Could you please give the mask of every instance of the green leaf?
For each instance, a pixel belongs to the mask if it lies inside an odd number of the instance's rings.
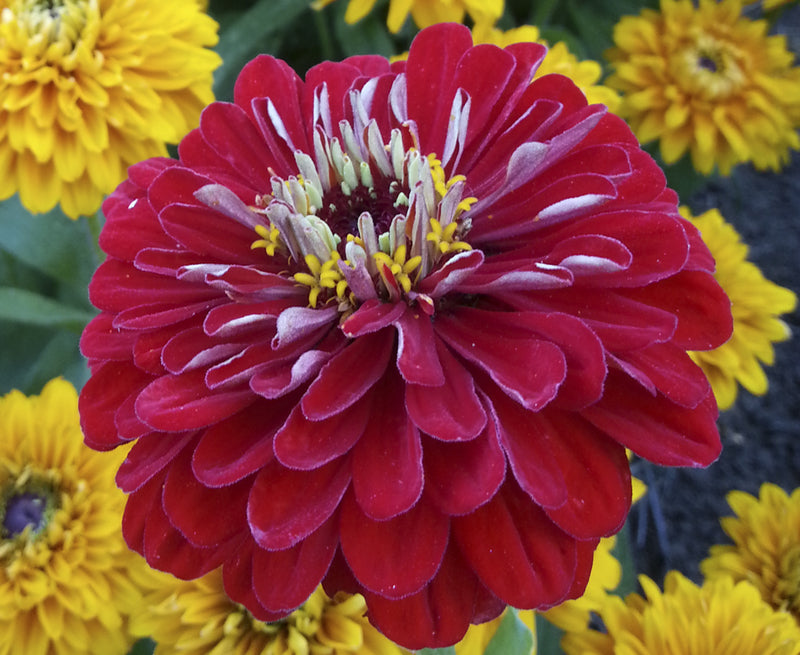
[[[130,651],[128,655],[153,655],[156,643],[149,639],[142,639],[137,642]]]
[[[223,64],[215,75],[215,96],[221,100],[232,100],[234,83],[244,64],[260,53],[277,54],[290,24],[304,12],[311,12],[308,2],[297,0],[261,0],[235,18],[222,23],[220,31],[220,39],[216,50],[223,60]]]
[[[630,539],[630,529],[627,521],[623,527],[617,535],[616,542],[612,555],[619,561],[622,571],[620,583],[614,592],[615,594],[624,597],[637,589],[637,574],[632,555],[632,551]]]
[[[495,634],[487,646],[484,655],[531,655],[534,643],[534,639],[530,629],[523,623],[515,609],[509,607],[505,613]]]
[[[86,219],[72,220],[56,209],[45,214],[33,215],[21,206],[19,199],[15,196],[0,203],[0,249],[36,270],[85,295],[87,286],[92,274],[99,263],[94,238]]]
[[[80,332],[89,320],[93,318],[93,313],[62,303],[32,291],[24,289],[4,286],[0,288],[0,320],[32,325],[65,328]]]
[[[433,649],[425,648],[416,651],[417,655],[455,655],[455,649],[453,645],[449,647]]]
[[[563,632],[551,623],[538,612],[535,617],[536,623],[537,651],[537,655],[562,655],[563,651],[561,650],[560,643]]]
[[[373,12],[357,23],[352,25],[348,24],[344,21],[344,11],[346,4],[342,2],[340,7],[333,7],[339,10],[340,15],[333,17],[333,26],[335,39],[343,52],[344,56],[349,56],[367,54],[376,54],[388,57],[399,53],[391,37],[387,27],[381,15],[377,12]]]

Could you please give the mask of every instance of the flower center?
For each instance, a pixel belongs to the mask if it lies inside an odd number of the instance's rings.
[[[57,495],[52,485],[44,481],[31,476],[29,470],[25,469],[20,476],[7,485],[0,495],[0,537],[4,540],[13,541],[20,537],[24,539],[28,537],[36,538],[47,526],[54,512],[57,508]]]
[[[82,36],[89,18],[90,8],[86,5],[91,4],[88,0],[19,0],[2,11],[2,24],[16,23],[21,38],[26,39],[32,47],[45,49],[52,44],[59,44],[59,54],[66,54],[72,51]]]
[[[704,33],[696,35],[678,56],[678,75],[700,96],[712,100],[728,97],[737,91],[745,82],[741,59],[742,53],[736,45],[723,41]]]
[[[426,156],[419,151],[416,135],[409,127],[393,129],[389,142],[385,143],[374,120],[357,133],[349,123],[341,122],[342,140],[328,136],[322,128],[315,130],[315,158],[301,152],[294,154],[299,174],[285,179],[273,175],[270,194],[257,198],[257,210],[265,216],[266,223],[255,228],[260,237],[251,247],[264,249],[269,257],[284,257],[295,281],[309,288],[310,307],[336,302],[344,315],[352,311],[359,303],[375,297],[391,302],[404,298],[409,302],[424,300],[415,290],[416,284],[454,254],[472,248],[464,239],[470,227],[468,212],[476,198],[464,198],[466,179],[458,174],[448,179],[440,162],[433,153]]]

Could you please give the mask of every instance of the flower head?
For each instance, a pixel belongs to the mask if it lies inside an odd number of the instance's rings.
[[[165,655],[178,652],[188,655],[248,655],[252,653],[267,655],[305,655],[311,654],[342,655],[402,655],[407,653],[378,632],[365,618],[365,603],[362,596],[340,593],[332,600],[319,587],[304,604],[286,617],[269,623],[257,620],[242,606],[231,601],[225,594],[221,572],[215,570],[196,580],[175,582],[150,592],[131,619],[132,633],[156,640],[155,655]]]
[[[212,99],[212,73],[221,59],[206,47],[215,45],[217,24],[201,10],[196,0],[137,0],[123,3],[110,0],[0,0],[0,201],[18,192],[23,205],[32,212],[46,212],[58,204],[72,218],[97,211],[103,198],[123,180],[128,166],[149,157],[166,154],[165,143],[176,143],[197,123],[200,111]]]
[[[505,31],[501,30],[489,23],[478,23],[472,30],[474,43],[490,43],[504,48],[514,43],[528,42],[541,43],[549,48],[547,55],[536,72],[536,78],[552,73],[558,73],[571,79],[585,94],[589,103],[603,103],[613,112],[617,113],[622,99],[614,89],[597,83],[602,75],[602,68],[598,62],[591,60],[579,60],[569,49],[566,43],[561,41],[549,46],[540,36],[539,29],[532,25],[526,25]]]
[[[616,653],[646,653],[650,655],[715,655],[721,653],[735,653],[743,655],[794,655],[800,642],[800,630],[789,614],[776,611],[763,601],[754,587],[745,582],[735,583],[728,577],[707,581],[700,588],[675,570],[667,574],[662,593],[653,581],[642,575],[639,579],[646,595],[631,594],[624,600],[611,596],[600,613],[606,632],[592,629],[566,634],[561,643],[566,655],[612,655]]]
[[[504,0],[390,0],[387,21],[387,25],[391,32],[399,32],[410,13],[415,24],[421,28],[444,22],[462,23],[467,13],[474,22],[483,21],[493,24],[503,14]],[[344,20],[349,24],[356,23],[365,17],[374,7],[376,0],[349,0]],[[315,0],[311,5],[316,9],[320,9],[334,2],[334,0]]]
[[[710,382],[720,408],[726,409],[732,406],[737,396],[738,383],[755,395],[765,395],[769,384],[761,363],[771,365],[774,361],[773,343],[788,339],[791,333],[786,323],[779,318],[781,314],[793,311],[797,303],[796,294],[766,279],[758,267],[747,259],[748,249],[732,225],[726,222],[717,209],[712,209],[695,218],[687,207],[681,207],[681,213],[697,227],[716,261],[715,277],[730,298],[734,323],[732,336],[726,343],[710,351],[689,353],[695,361],[704,370]]]
[[[125,496],[115,487],[113,473],[124,457],[124,453],[99,454],[85,447],[79,425],[76,391],[68,382],[58,379],[48,382],[40,396],[27,397],[15,390],[0,399],[0,652],[34,654],[69,652],[74,654],[125,655],[133,641],[127,631],[129,613],[142,602],[144,587],[156,583],[142,558],[127,548],[120,529]]]
[[[758,498],[741,491],[732,491],[726,499],[737,516],[723,518],[720,522],[727,535],[733,540],[733,544],[711,546],[710,557],[701,563],[701,569],[706,578],[731,577],[734,581],[746,580],[760,592],[762,598],[774,608],[791,612],[800,625],[800,488],[788,495],[782,488],[770,483],[766,483],[761,486]]]
[[[742,16],[740,0],[700,0],[697,7],[689,0],[661,0],[660,12],[647,9],[638,16],[624,16],[614,29],[615,48],[606,53],[615,70],[605,83],[623,93],[621,112],[643,143],[658,139],[662,156],[667,163],[673,163],[689,151],[696,170],[708,175],[715,166],[726,176],[737,163],[752,162],[756,168],[777,170],[788,161],[790,150],[800,148],[800,68],[794,66],[794,56],[787,50],[785,36],[767,36],[768,23],[763,20],[754,21]]]
[[[129,543],[154,565],[185,579],[222,565],[226,592],[259,619],[295,609],[323,582],[327,592],[363,593],[371,621],[392,640],[410,648],[455,643],[470,623],[496,617],[506,604],[523,608],[550,606],[583,592],[597,540],[620,529],[630,507],[631,483],[625,447],[663,465],[705,465],[718,456],[717,410],[707,380],[685,351],[715,347],[730,335],[729,302],[711,275],[713,262],[698,234],[678,213],[676,196],[622,121],[586,99],[570,80],[556,74],[531,81],[545,49],[535,44],[473,46],[468,28],[447,23],[420,32],[405,63],[365,56],[316,66],[301,80],[286,64],[266,55],[249,62],[237,80],[234,103],[213,103],[179,148],[180,160],[153,159],[137,165],[104,205],[107,220],[99,241],[108,255],[90,283],[91,300],[101,311],[81,337],[93,373],[80,395],[86,443],[103,450],[136,440],[116,479],[129,496],[123,528]]]

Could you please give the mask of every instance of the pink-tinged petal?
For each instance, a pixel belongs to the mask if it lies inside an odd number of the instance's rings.
[[[453,536],[457,545],[479,578],[488,589],[508,604],[521,609],[553,606],[561,601],[569,591],[576,571],[577,557],[575,540],[562,531],[520,490],[507,485],[492,500],[469,515],[452,519]]]
[[[249,386],[253,392],[267,399],[272,399],[280,397],[298,388],[317,375],[322,366],[331,358],[332,353],[317,350],[303,352],[292,364],[281,362],[269,365],[261,369],[250,378]]]
[[[203,323],[203,329],[207,335],[215,337],[233,339],[255,332],[262,332],[267,331],[274,327],[281,312],[295,303],[289,299],[278,299],[254,303],[228,303],[222,304],[210,310],[205,317]]]
[[[285,466],[292,469],[309,470],[317,468],[350,451],[362,436],[369,417],[374,397],[374,393],[368,392],[366,396],[356,403],[346,412],[339,413],[321,421],[311,421],[306,418],[299,406],[294,408],[284,424],[275,434],[274,451],[277,458]]]
[[[453,85],[453,75],[459,61],[472,45],[472,36],[467,28],[450,24],[437,24],[431,29],[420,33],[411,44],[406,68],[408,96],[408,116],[418,123],[421,151],[442,154],[444,144],[444,135],[447,129],[452,99],[455,89]]]
[[[440,267],[421,281],[419,286],[420,292],[428,295],[432,298],[437,299],[443,296],[460,285],[478,270],[484,261],[484,256],[482,252],[477,250],[471,250],[466,252],[461,252],[449,259]]]
[[[263,218],[261,214],[257,213],[230,189],[221,184],[208,184],[197,190],[194,195],[197,200],[215,212],[231,219],[248,230],[248,235],[258,225],[263,225]]]
[[[238,389],[229,391],[211,392],[204,383],[204,371],[198,370],[178,375],[168,375],[158,378],[152,382],[140,393],[136,403],[136,410],[139,417],[154,429],[170,432],[177,432],[205,427],[226,418],[250,405],[254,398],[249,389]]]
[[[344,411],[360,398],[380,379],[387,367],[394,343],[394,335],[387,330],[359,337],[348,345],[324,366],[315,381],[311,384],[303,397],[301,405],[304,415],[311,420],[319,421]]]
[[[350,462],[345,458],[333,461],[310,472],[287,469],[274,460],[261,469],[253,482],[247,507],[247,520],[252,535],[258,545],[266,550],[283,550],[293,547],[319,528],[335,511],[350,482]]]
[[[543,412],[529,412],[495,389],[483,389],[490,400],[499,440],[505,452],[515,479],[536,504],[545,508],[558,508],[567,502],[569,494],[568,484],[559,466],[554,450],[557,446],[551,442],[552,433]]]
[[[450,441],[460,441],[472,439],[482,432],[487,422],[487,416],[475,390],[475,386],[470,374],[454,356],[439,338],[432,335],[432,341],[435,342],[437,360],[441,363],[444,381],[442,385],[435,387],[406,384],[405,389],[406,409],[410,418],[421,431],[439,440]]]
[[[231,357],[209,368],[205,373],[204,380],[206,388],[220,394],[225,390],[231,391],[248,385],[254,375],[271,364],[282,363],[286,361],[285,354],[274,350],[269,343],[255,343],[246,347]]]
[[[275,432],[282,424],[296,399],[290,397],[283,400],[269,403],[257,401],[244,410],[208,428],[203,434],[194,452],[192,465],[194,473],[200,482],[207,486],[214,487],[232,484],[258,471],[273,459],[272,443]]]
[[[115,416],[119,407],[128,396],[136,392],[149,382],[150,376],[143,373],[131,364],[114,362],[104,364],[93,370],[92,375],[83,388],[79,397],[79,409],[81,420],[81,426],[86,444],[97,450],[109,450],[127,441],[119,436],[115,422]]]
[[[430,316],[422,312],[406,306],[405,312],[393,322],[398,332],[397,367],[406,382],[415,385],[422,385],[426,387],[441,387],[446,381],[438,355],[432,322]]]
[[[484,615],[476,616],[482,592],[481,585],[456,548],[451,546],[443,558],[442,565],[432,581],[419,592],[403,598],[387,598],[375,593],[365,592],[370,614],[370,622],[389,638],[403,643],[406,647],[414,649],[446,647],[461,640],[472,621],[482,619]],[[494,615],[485,619],[494,618],[504,608],[499,606]]]
[[[498,295],[516,291],[539,291],[571,287],[575,278],[569,269],[563,267],[531,261],[528,257],[523,261],[514,263],[510,262],[488,262],[478,271],[457,286],[457,292],[469,294]]]
[[[281,348],[306,338],[310,335],[336,323],[338,316],[337,307],[330,307],[322,309],[316,309],[294,306],[286,309],[278,315],[276,335],[273,340],[273,347]]]
[[[213,488],[205,486],[197,480],[193,473],[191,463],[194,448],[191,444],[186,446],[174,460],[168,471],[164,484],[162,498],[164,510],[171,522],[189,542],[198,547],[210,547],[219,545],[246,531],[245,523],[248,494],[253,480],[244,480],[229,486]]]
[[[362,77],[362,72],[357,67],[346,62],[336,62],[324,61],[306,71],[302,102],[303,113],[308,117],[306,125],[311,125],[313,116],[315,125],[322,125],[329,134],[335,133],[341,120],[352,120],[352,114],[349,93],[356,86],[355,81]],[[310,148],[305,152],[312,152],[314,148]]]
[[[545,508],[546,513],[562,530],[581,540],[610,535],[618,531],[626,519],[631,504],[631,479],[625,449],[587,422],[571,413],[548,410],[538,420],[537,430],[546,432],[546,437],[568,490],[565,503],[556,508]]]
[[[198,368],[203,368],[216,363],[243,349],[243,344],[234,342],[225,342],[208,337],[200,326],[195,326],[186,330],[179,332],[168,341],[161,352],[163,365],[169,373],[177,374]]]
[[[684,407],[695,407],[707,397],[710,389],[708,381],[702,370],[694,363],[685,350],[674,345],[668,344],[655,344],[644,349],[620,353],[616,361],[625,372],[648,388],[656,390],[672,401]]]
[[[495,494],[505,479],[506,459],[500,446],[494,421],[490,421],[481,435],[474,439],[464,442],[446,442],[430,439],[424,440],[425,494],[443,513],[453,516],[470,513],[490,500]]]
[[[505,294],[502,298],[518,309],[560,313],[572,315],[586,324],[600,339],[605,349],[614,352],[643,348],[651,344],[668,341],[675,332],[677,321],[675,315],[658,307],[634,300],[622,294],[611,291],[599,292],[585,289],[569,289],[563,291],[532,294]]]
[[[362,512],[352,493],[345,495],[341,505],[340,534],[342,551],[354,575],[365,588],[387,598],[397,599],[419,591],[431,580],[440,567],[448,541],[449,521],[427,502],[421,501],[406,513],[384,521],[374,521]]]
[[[419,432],[404,410],[403,403],[402,382],[396,374],[389,373],[375,390],[370,415],[363,434],[353,449],[353,487],[356,499],[364,513],[377,520],[388,519],[408,510],[418,501],[422,492],[423,483],[422,450]]]
[[[271,551],[256,547],[253,556],[253,584],[257,598],[265,609],[274,611],[294,609],[304,603],[320,583],[327,571],[337,548],[337,516],[334,515],[314,533],[293,547],[285,550]]]
[[[396,321],[405,311],[407,306],[403,302],[391,303],[383,302],[377,299],[370,299],[365,302],[352,314],[347,318],[341,326],[343,333],[350,338],[355,338],[381,330]]]
[[[566,375],[566,363],[562,351],[554,344],[536,339],[529,329],[520,325],[516,313],[488,311],[468,308],[459,308],[454,313],[437,317],[437,332],[451,348],[463,357],[486,371],[497,384],[511,397],[527,409],[536,410],[540,409],[553,399]]]
[[[291,299],[295,305],[306,301],[307,293],[298,287],[294,281],[277,274],[264,271],[254,267],[232,265],[225,267],[224,271],[215,272],[206,276],[205,283],[214,288],[222,291],[233,300],[250,303],[284,299]]]
[[[160,328],[180,323],[204,314],[225,300],[218,297],[209,297],[205,299],[200,299],[195,302],[190,302],[186,304],[163,303],[148,305],[142,305],[118,312],[113,324],[116,328],[135,330],[156,330]]]
[[[730,310],[730,301],[711,274],[700,271],[683,271],[667,279],[641,289],[632,290],[631,295],[640,301],[658,306],[674,313],[678,320],[677,328],[673,337],[672,343],[686,350],[708,350],[719,346],[728,339],[732,331],[732,318]]]
[[[196,435],[188,431],[187,433],[173,435],[155,434],[150,434],[138,439],[119,468],[115,481],[122,491],[129,494],[137,490],[167,467],[173,460]]]
[[[602,235],[582,235],[567,238],[560,242],[556,246],[548,255],[546,262],[551,264],[568,268],[575,277],[594,277],[609,273],[615,273],[628,269],[633,261],[633,257],[630,251],[621,241]]]
[[[721,450],[721,445],[716,423],[718,412],[713,396],[709,394],[703,402],[691,409],[678,406],[660,395],[655,397],[622,373],[610,370],[603,399],[582,411],[583,416],[608,435],[638,455],[655,463],[668,466],[707,466],[717,459]]]
[[[136,335],[132,333],[121,332],[113,327],[113,315],[105,313],[101,313],[93,318],[88,324],[81,335],[80,344],[80,352],[89,359],[96,359],[122,361],[130,359]]]

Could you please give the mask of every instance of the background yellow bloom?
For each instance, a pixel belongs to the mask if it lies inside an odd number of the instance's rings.
[[[774,363],[773,343],[787,340],[791,335],[788,325],[778,317],[795,309],[797,301],[795,293],[766,279],[756,265],[747,260],[748,248],[731,224],[726,222],[717,209],[711,209],[695,218],[687,207],[681,207],[680,212],[697,227],[716,262],[715,278],[731,300],[731,306],[734,323],[732,336],[725,344],[713,350],[690,353],[691,357],[706,373],[720,408],[726,409],[732,406],[736,398],[739,384],[755,395],[766,394],[768,382],[761,365]]]
[[[614,28],[615,47],[606,53],[615,70],[606,83],[624,93],[621,111],[642,143],[658,139],[662,158],[672,164],[689,151],[695,169],[707,175],[716,167],[726,176],[735,164],[750,161],[759,169],[779,170],[788,160],[790,150],[800,148],[797,129],[800,124],[800,69],[794,65],[794,56],[787,50],[785,36],[767,36],[768,23],[764,20],[753,21],[741,15],[741,0],[700,0],[697,7],[689,0],[662,0],[659,12],[647,9],[638,16],[624,16]]]
[[[201,10],[197,0],[131,0],[123,3],[112,0],[0,0],[0,201],[18,192],[23,205],[33,213],[48,211],[58,203],[69,217],[96,212],[105,194],[110,193],[124,177],[128,166],[149,157],[167,154],[165,143],[177,143],[198,121],[201,109],[212,100],[212,73],[222,60],[208,48],[217,42],[217,24]]]

